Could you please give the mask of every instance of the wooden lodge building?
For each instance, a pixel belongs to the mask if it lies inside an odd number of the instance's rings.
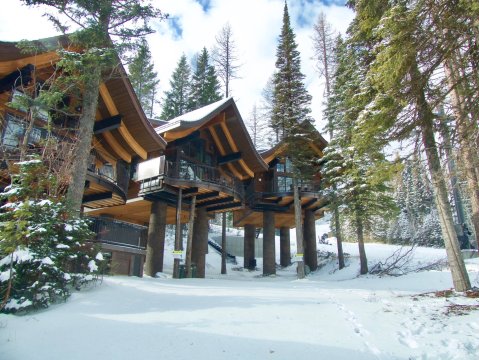
[[[263,274],[274,274],[276,270],[275,255],[275,231],[280,230],[281,266],[291,265],[289,230],[295,227],[290,167],[286,147],[281,144],[270,150],[260,154],[254,147],[233,98],[225,99],[160,124],[154,129],[142,110],[124,69],[120,66],[115,70],[114,75],[101,85],[91,156],[83,200],[84,213],[94,219],[93,226],[103,250],[111,254],[111,269],[113,273],[142,276],[144,267],[147,276],[163,271],[166,224],[176,224],[177,250],[182,251],[180,224],[188,223],[192,211],[194,215],[193,231],[185,250],[191,254],[191,263],[196,265],[196,277],[205,277],[205,257],[208,250],[208,222],[216,213],[233,212],[234,226],[244,227],[244,267],[250,269],[255,267],[254,245],[256,229],[263,228]],[[0,43],[0,82],[1,144],[6,155],[2,162],[14,161],[20,139],[25,132],[25,114],[7,105],[29,82],[45,79],[55,71],[55,63],[59,59],[54,46],[55,38],[37,42],[45,49],[40,55],[30,56],[21,53],[14,43]],[[327,203],[319,192],[320,176],[312,182],[300,182],[300,194],[303,213],[305,254],[305,263],[313,270],[317,268],[315,220],[323,215]],[[63,116],[58,128],[74,127],[77,120],[75,113],[78,103],[73,100],[66,101],[73,116]],[[42,137],[45,117],[35,120],[33,147]],[[310,145],[320,158],[326,142],[317,132],[317,141]],[[4,174],[2,187],[6,185],[8,174]]]

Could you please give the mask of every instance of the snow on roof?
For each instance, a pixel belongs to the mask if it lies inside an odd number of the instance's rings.
[[[159,126],[155,129],[158,134],[160,134],[166,131],[171,130],[180,126],[182,122],[187,122],[192,123],[206,119],[210,115],[216,111],[233,98],[229,97],[203,107],[184,114],[170,120],[164,125]]]

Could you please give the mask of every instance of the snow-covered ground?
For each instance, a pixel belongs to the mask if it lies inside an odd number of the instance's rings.
[[[450,273],[447,269],[413,273],[398,277],[358,276],[357,244],[344,243],[344,251],[349,254],[346,268],[338,272],[335,259],[326,262],[321,269],[302,280],[296,280],[295,266],[278,270],[276,277],[261,277],[261,260],[258,259],[258,271],[241,271],[242,259],[238,258],[238,264],[228,264],[228,275],[220,275],[220,257],[211,247],[207,259],[207,279],[185,279],[175,280],[171,278],[171,240],[169,246],[165,272],[160,278],[106,277],[101,284],[74,294],[66,303],[56,305],[47,310],[22,316],[0,315],[0,360],[109,359],[176,359],[180,360],[251,359],[477,359],[479,351],[479,309],[479,299],[461,296],[439,297],[429,292],[453,288]],[[416,248],[410,265],[422,266],[445,257],[445,250]],[[397,248],[381,244],[365,244],[370,266],[387,257]],[[470,278],[475,286],[479,286],[479,260],[466,260]],[[334,239],[329,239],[330,245],[319,245],[320,251],[336,253]],[[327,232],[327,226],[318,225],[317,235]],[[294,230],[290,236],[294,245]]]

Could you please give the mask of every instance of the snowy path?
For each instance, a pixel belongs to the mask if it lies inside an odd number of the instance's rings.
[[[116,277],[107,278],[103,285],[76,294],[65,304],[58,305],[47,311],[20,317],[0,316],[0,359],[12,360],[97,359],[103,358],[124,359],[135,357],[143,359],[282,359],[307,358],[387,360],[412,359],[474,359],[479,347],[479,313],[456,317],[438,317],[444,306],[444,300],[424,298],[417,301],[390,290],[358,289],[359,281],[346,281],[338,283],[309,280],[292,280],[282,276],[275,278],[235,279],[185,279],[181,280]],[[63,353],[69,348],[68,358]]]

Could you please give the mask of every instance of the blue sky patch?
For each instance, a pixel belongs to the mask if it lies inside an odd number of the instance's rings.
[[[183,30],[179,17],[169,17],[168,20],[170,28],[173,29],[173,35],[175,40],[180,39],[182,38]]]
[[[201,5],[204,12],[207,13],[211,7],[211,0],[194,0],[197,2]]]

